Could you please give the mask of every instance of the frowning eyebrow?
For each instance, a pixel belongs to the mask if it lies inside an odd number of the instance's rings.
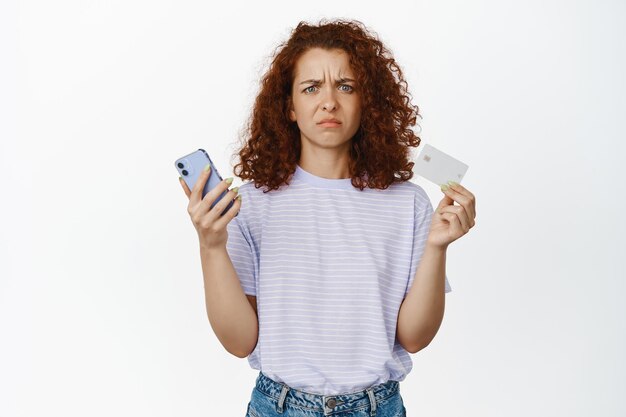
[[[322,82],[322,80],[313,79],[309,79],[301,82],[300,85],[303,84],[311,83],[312,84],[321,84]],[[340,78],[336,80],[336,83],[353,82],[356,80],[349,78]]]

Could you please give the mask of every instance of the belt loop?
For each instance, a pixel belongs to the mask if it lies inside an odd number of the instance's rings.
[[[369,396],[371,405],[371,409],[370,414],[371,416],[375,416],[377,412],[377,408],[376,401],[373,391],[373,388],[369,388],[366,390]]]
[[[289,387],[283,384],[280,385],[283,385],[280,396],[279,397],[277,405],[277,409],[278,413],[283,413],[283,406]]]

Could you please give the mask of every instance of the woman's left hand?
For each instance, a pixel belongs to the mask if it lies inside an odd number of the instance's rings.
[[[445,249],[451,243],[467,233],[475,224],[474,220],[476,216],[475,203],[475,196],[468,190],[460,184],[451,181],[446,185],[441,186],[442,191],[445,195],[433,213],[430,230],[428,237],[428,244]],[[455,200],[459,205],[454,205]]]

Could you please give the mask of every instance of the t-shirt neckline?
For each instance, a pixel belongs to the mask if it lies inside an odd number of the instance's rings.
[[[294,174],[294,178],[301,181],[318,187],[332,189],[353,189],[352,178],[331,179],[320,177],[308,172],[301,167],[296,163],[296,169]]]

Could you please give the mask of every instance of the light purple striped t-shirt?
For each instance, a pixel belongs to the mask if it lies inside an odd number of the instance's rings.
[[[385,190],[364,188],[363,192],[351,185],[351,179],[326,179],[307,172],[298,165],[290,183],[266,193],[251,182],[241,185],[239,191],[243,198],[239,215],[228,224],[227,250],[246,294],[256,296],[259,324],[258,344],[248,358],[251,368],[259,370],[272,379],[297,389],[321,395],[332,395],[357,391],[391,380],[402,381],[413,367],[409,354],[396,340],[396,325],[400,305],[410,288],[428,236],[433,207],[423,188],[413,182],[394,183]],[[445,293],[451,289],[446,275]]]

